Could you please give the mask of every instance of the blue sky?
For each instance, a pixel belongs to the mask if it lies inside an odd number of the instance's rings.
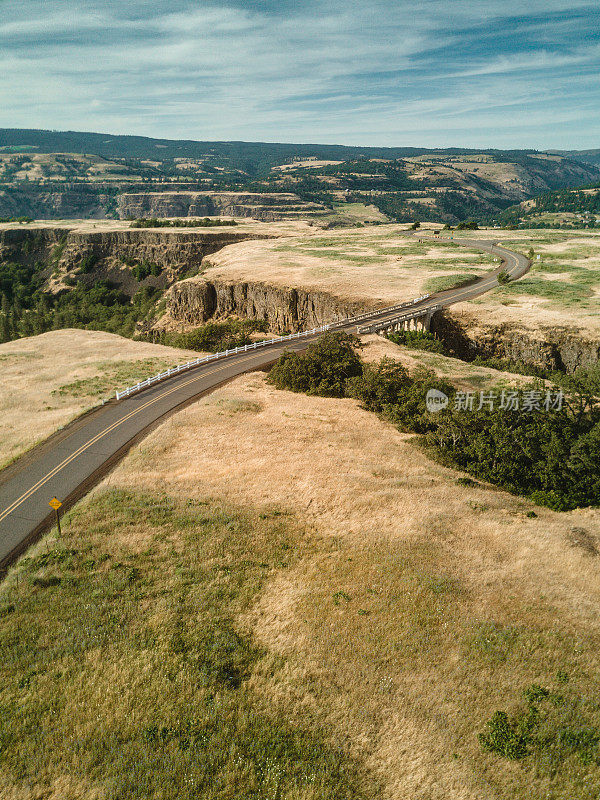
[[[192,139],[335,143],[365,145],[566,148],[600,148],[600,3],[559,0],[418,0],[213,0],[119,0],[0,0],[0,126],[80,130]]]

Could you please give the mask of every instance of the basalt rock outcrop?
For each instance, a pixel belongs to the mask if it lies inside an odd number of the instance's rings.
[[[0,260],[33,264],[38,263],[46,264],[50,290],[64,288],[63,279],[70,275],[91,284],[100,278],[110,280],[129,293],[133,293],[144,285],[166,288],[186,274],[200,269],[204,257],[216,252],[225,246],[252,239],[272,238],[267,234],[250,233],[229,229],[220,231],[201,229],[179,231],[136,229],[90,232],[73,231],[67,228],[36,228],[25,226],[19,228],[0,230]],[[131,269],[144,263],[157,267],[156,273],[138,282]]]
[[[308,329],[363,313],[374,308],[374,304],[347,302],[324,292],[273,286],[258,282],[233,282],[216,278],[208,281],[199,276],[175,283],[167,292],[167,317],[170,322],[187,327],[200,325],[209,320],[234,316],[265,320],[271,330],[279,332],[294,332]]]
[[[442,339],[450,352],[463,360],[471,361],[478,356],[485,358],[504,358],[534,366],[571,373],[579,367],[588,367],[600,362],[600,341],[596,338],[586,336],[585,332],[557,326],[544,326],[534,329],[507,323],[485,324],[474,318],[466,322],[452,315],[451,310],[433,316],[431,330]]]
[[[34,219],[123,219],[208,216],[232,216],[268,221],[317,217],[328,211],[322,204],[304,201],[293,193],[222,192],[187,190],[186,186],[179,187],[167,185],[159,191],[148,192],[143,185],[95,184],[82,182],[62,185],[57,184],[4,186],[0,187],[0,218],[28,216]]]
[[[263,221],[274,221],[309,217],[325,212],[325,207],[317,203],[305,202],[293,193],[210,192],[180,192],[125,193],[118,196],[117,209],[120,219],[143,218],[225,216],[252,218]]]
[[[56,185],[46,186],[20,184],[16,186],[7,186],[0,188],[0,217],[5,218],[28,216],[34,219],[103,219],[116,217],[117,193],[114,187],[99,187],[85,184],[61,187]]]

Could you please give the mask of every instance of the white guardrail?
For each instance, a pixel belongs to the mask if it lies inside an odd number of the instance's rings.
[[[335,325],[324,325],[306,332],[300,332],[284,336],[262,341],[216,353],[184,363],[166,370],[137,383],[121,391],[116,391],[116,399],[120,400],[167,378],[179,373],[193,368],[201,364],[206,363],[232,355],[279,343],[313,335],[331,329]]]
[[[313,335],[350,324],[368,318],[409,307],[428,299],[429,295],[424,295],[416,299],[381,310],[367,313],[327,325],[321,326],[305,332],[300,332],[254,343],[205,356],[168,369],[115,393],[116,399],[120,400],[140,391],[171,376],[209,362],[232,355],[279,343]]]

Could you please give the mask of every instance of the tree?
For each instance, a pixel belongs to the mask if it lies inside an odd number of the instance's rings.
[[[397,403],[401,393],[411,384],[406,368],[400,363],[388,358],[383,358],[377,365],[365,365],[362,375],[348,380],[347,385],[347,394],[361,401],[364,408],[377,413],[382,412],[387,405]]]
[[[269,381],[278,388],[315,395],[331,397],[344,397],[348,379],[362,375],[362,364],[355,350],[359,342],[355,336],[341,332],[328,332],[308,348],[304,355],[288,352],[284,354],[270,372]]]
[[[11,341],[11,329],[9,320],[8,315],[4,314],[0,314],[0,343]]]

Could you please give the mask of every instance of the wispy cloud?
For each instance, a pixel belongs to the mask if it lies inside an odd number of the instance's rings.
[[[187,0],[131,0],[126,4],[112,0],[93,0],[84,5],[74,0],[4,0],[0,24],[0,125],[8,127],[51,127],[204,139],[243,139],[385,144],[559,147],[600,146],[596,137],[600,121],[600,17],[596,3],[530,0],[525,8],[514,0],[444,0],[364,0],[360,3],[340,0],[214,0],[200,3]]]

